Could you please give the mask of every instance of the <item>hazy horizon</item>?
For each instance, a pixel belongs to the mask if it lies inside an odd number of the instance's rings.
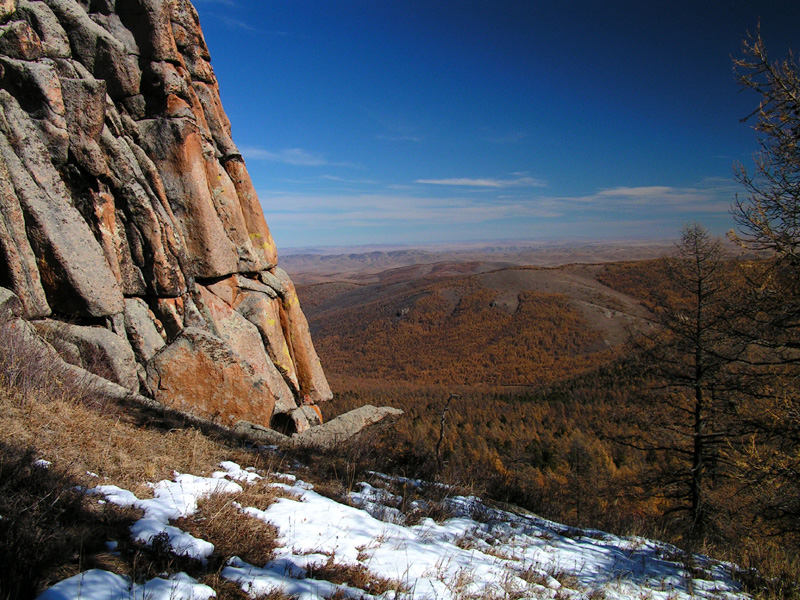
[[[365,252],[376,251],[411,250],[438,251],[452,251],[487,248],[500,248],[523,247],[535,248],[558,247],[603,246],[626,246],[630,245],[643,246],[654,246],[669,245],[675,242],[678,237],[678,232],[671,238],[648,239],[640,238],[593,239],[567,238],[548,240],[514,239],[471,240],[460,242],[397,243],[349,244],[321,244],[305,246],[283,247],[278,247],[279,254],[290,255],[305,253],[322,253],[329,254],[339,250],[356,250]]]

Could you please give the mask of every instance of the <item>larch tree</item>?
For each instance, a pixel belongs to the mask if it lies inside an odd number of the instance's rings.
[[[655,432],[640,448],[663,453],[664,459],[657,484],[663,487],[665,496],[670,502],[668,511],[688,514],[688,536],[694,540],[702,540],[709,532],[709,526],[714,520],[714,510],[710,505],[708,492],[720,471],[719,466],[724,457],[723,447],[732,434],[727,414],[731,403],[730,371],[739,350],[730,334],[731,263],[720,240],[714,238],[698,223],[684,228],[671,256],[664,259],[664,267],[672,288],[658,304],[653,332],[644,336],[643,355],[655,381],[649,418]]]
[[[746,192],[735,200],[732,212],[739,228],[729,236],[745,248],[762,251],[766,257],[751,266],[747,327],[742,333],[750,345],[749,358],[757,384],[752,390],[752,399],[743,415],[751,431],[743,448],[742,470],[755,492],[757,513],[772,534],[791,537],[800,544],[800,391],[797,386],[800,375],[800,68],[791,52],[783,60],[771,61],[760,33],[743,41],[743,57],[734,61],[738,80],[744,88],[755,91],[759,97],[758,107],[744,119],[753,122],[758,135],[758,148],[751,171],[740,165],[735,166],[735,176]]]

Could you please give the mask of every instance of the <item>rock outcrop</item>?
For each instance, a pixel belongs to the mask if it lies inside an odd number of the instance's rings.
[[[317,421],[314,405],[332,398],[291,281],[277,265],[277,252],[241,155],[233,141],[196,11],[188,0],[10,0],[0,3],[0,285],[18,297],[21,313],[66,361],[170,406],[231,427],[244,419],[266,428],[278,421],[284,431],[303,432]]]

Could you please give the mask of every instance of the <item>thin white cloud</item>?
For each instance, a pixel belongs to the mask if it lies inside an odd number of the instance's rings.
[[[561,203],[565,206],[574,205],[576,210],[602,212],[625,211],[629,213],[636,211],[647,211],[653,214],[670,212],[674,214],[714,214],[723,215],[729,213],[731,200],[736,191],[736,186],[732,181],[718,178],[708,178],[691,187],[676,187],[656,185],[652,186],[624,186],[603,189],[591,195],[553,198],[553,201]]]
[[[666,194],[674,193],[676,189],[671,187],[663,186],[646,186],[642,187],[620,187],[609,189],[604,189],[597,194],[603,196],[628,197],[647,197],[662,196]]]
[[[390,141],[399,141],[420,142],[424,141],[424,137],[417,135],[377,135],[375,139]]]
[[[567,201],[571,200],[584,204],[595,204],[607,210],[620,209],[629,209],[670,210],[688,213],[727,213],[730,208],[730,202],[736,189],[732,181],[716,178],[707,179],[692,187],[648,186],[629,187],[625,186],[601,190],[594,195],[562,200]]]
[[[422,184],[452,186],[491,188],[496,189],[514,187],[547,187],[547,183],[542,180],[530,177],[520,177],[515,179],[475,178],[455,178],[433,179],[418,179],[415,183]]]
[[[327,174],[319,177],[319,179],[333,182],[345,184],[364,185],[377,185],[380,183],[376,180],[364,179],[351,179]]]
[[[548,199],[539,200],[535,199],[491,202],[486,202],[465,198],[434,198],[403,195],[361,194],[326,196],[262,192],[260,194],[268,219],[276,222],[306,218],[312,215],[315,221],[333,222],[351,226],[355,223],[416,223],[445,226],[452,223],[474,224],[511,218],[551,218],[563,215]]]
[[[312,152],[299,148],[290,148],[274,151],[261,148],[244,146],[239,148],[246,160],[262,160],[281,163],[296,166],[306,166],[310,167],[329,166],[341,166],[350,167],[355,166],[350,163],[329,161],[323,154]]]
[[[232,28],[255,33],[264,33],[261,29],[257,28],[246,22],[238,19],[233,18],[227,15],[220,15],[219,18],[228,26]]]

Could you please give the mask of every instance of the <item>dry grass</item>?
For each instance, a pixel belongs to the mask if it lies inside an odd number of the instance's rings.
[[[105,540],[128,539],[131,520],[141,517],[140,511],[97,502],[79,491],[69,469],[56,464],[46,467],[35,464],[36,455],[32,450],[4,442],[0,447],[0,562],[0,597],[7,599],[32,597],[49,585],[88,568],[114,568],[115,558],[108,554],[104,544]]]
[[[197,474],[211,473],[222,459],[253,463],[254,455],[219,444],[196,429],[179,429],[165,432],[147,429],[98,412],[79,401],[61,398],[51,400],[29,396],[24,399],[12,389],[0,388],[0,438],[14,440],[19,446],[35,448],[39,457],[63,465],[69,465],[76,478],[91,484],[85,472],[92,472],[111,483],[142,493],[146,491],[141,482],[171,478],[173,470]]]
[[[201,579],[216,578],[224,560],[236,554],[263,566],[269,559],[275,546],[275,528],[238,512],[231,501],[264,509],[275,500],[276,492],[263,481],[232,497],[216,496],[203,502],[200,511],[186,527],[218,546],[208,565],[175,555],[167,537],[155,539],[147,546],[130,542],[130,525],[142,515],[140,510],[124,509],[82,493],[80,488],[110,483],[132,491],[141,498],[153,495],[146,482],[173,478],[173,471],[209,476],[224,459],[272,471],[271,459],[241,448],[236,438],[207,428],[203,431],[195,424],[167,411],[122,405],[96,395],[75,372],[63,369],[59,359],[25,338],[24,329],[0,322],[0,441],[0,523],[0,599],[31,598],[51,584],[90,568],[101,568],[142,581],[164,573],[183,571]],[[221,585],[220,599],[246,597],[230,593],[231,585]],[[119,542],[116,552],[109,552],[104,543],[110,540]],[[48,469],[35,464],[40,458],[52,462]],[[286,597],[278,593],[266,596],[276,600]]]
[[[339,585],[346,585],[360,589],[371,595],[380,595],[392,590],[397,591],[406,591],[401,583],[395,580],[384,578],[370,572],[368,568],[361,564],[356,565],[337,563],[334,556],[330,556],[324,564],[310,565],[307,574],[309,578],[328,581]]]
[[[141,516],[140,511],[120,508],[79,492],[79,486],[95,486],[101,481],[129,489],[141,498],[153,494],[146,482],[172,478],[172,470],[209,475],[223,459],[250,465],[268,460],[251,453],[219,443],[196,429],[178,429],[165,432],[141,427],[97,410],[97,406],[59,396],[51,400],[40,390],[30,389],[26,397],[0,382],[0,439],[14,441],[0,446],[0,564],[4,564],[0,585],[0,596],[4,599],[32,597],[49,585],[89,568],[102,568],[143,581],[160,574],[184,571],[201,579],[216,578],[225,560],[235,555],[261,567],[272,557],[277,533],[273,526],[240,513],[232,502],[265,510],[279,494],[265,479],[234,495],[216,495],[202,501],[198,513],[176,525],[215,544],[217,550],[208,565],[175,555],[167,540],[156,540],[148,547],[131,543],[129,525]],[[119,541],[119,553],[108,553],[103,543],[108,540]],[[231,586],[225,585],[220,598],[244,598],[230,593]],[[53,462],[48,469],[35,466],[37,458]],[[277,593],[265,597],[279,600],[283,597]]]
[[[220,577],[219,573],[213,573],[200,578],[200,582],[213,588],[217,593],[216,600],[295,600],[295,597],[290,595],[279,589],[275,589],[264,594],[253,596],[244,592],[238,584]]]
[[[746,539],[733,559],[743,567],[732,575],[742,583],[746,591],[758,600],[800,600],[800,582],[797,577],[800,572],[800,557],[788,547],[781,546],[775,543],[758,543]]]
[[[273,558],[278,536],[277,529],[272,525],[241,512],[238,506],[247,506],[265,510],[280,495],[278,491],[263,480],[253,485],[247,486],[243,492],[235,494],[214,494],[198,501],[198,512],[191,516],[175,521],[174,525],[195,536],[213,543],[215,547],[213,558],[220,566],[233,556],[238,556],[246,562],[256,566],[262,567]]]

